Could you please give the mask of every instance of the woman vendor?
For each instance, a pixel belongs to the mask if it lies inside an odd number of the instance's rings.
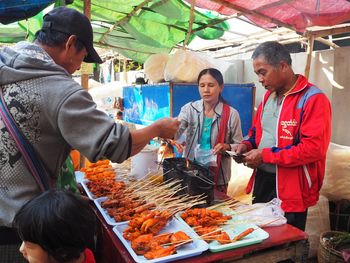
[[[223,77],[220,71],[214,68],[209,68],[201,71],[197,80],[199,92],[201,98],[200,100],[188,103],[182,107],[178,118],[181,122],[180,127],[174,138],[178,139],[185,131],[186,139],[186,147],[184,153],[184,157],[191,160],[195,160],[210,167],[214,175],[215,188],[220,191],[226,193],[231,174],[231,158],[224,155],[225,151],[230,150],[233,145],[241,142],[242,136],[241,124],[238,112],[227,104],[224,100],[221,94],[224,87]]]

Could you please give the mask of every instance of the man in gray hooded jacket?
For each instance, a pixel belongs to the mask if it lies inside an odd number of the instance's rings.
[[[102,63],[100,58],[93,47],[93,37],[91,25],[87,17],[75,10],[64,7],[53,9],[44,18],[43,28],[37,32],[34,44],[23,42],[18,43],[14,48],[3,48],[0,53],[0,87],[2,91],[5,103],[17,125],[34,149],[47,175],[53,182],[72,148],[77,149],[92,162],[105,158],[115,162],[121,162],[140,151],[151,139],[158,136],[165,138],[173,137],[179,125],[177,120],[170,118],[160,120],[145,128],[131,132],[124,126],[116,123],[104,113],[98,110],[89,93],[85,91],[71,78],[71,74],[80,68],[82,61]],[[20,241],[16,236],[11,226],[14,215],[24,203],[40,193],[40,188],[24,163],[22,156],[0,117],[0,262],[22,262],[20,258],[14,256],[19,247]]]

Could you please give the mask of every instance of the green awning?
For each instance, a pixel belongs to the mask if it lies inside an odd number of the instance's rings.
[[[91,0],[91,21],[94,31],[94,41],[97,46],[113,49],[126,57],[138,62],[143,63],[151,54],[162,53],[169,53],[174,47],[183,43],[187,35],[191,10],[189,6],[180,0],[148,0],[144,1],[138,0]],[[215,24],[216,18],[195,11],[192,32],[188,43],[196,36],[206,39],[216,39],[222,36],[225,31],[229,29],[227,24],[223,22]],[[17,29],[7,33],[2,33],[0,26],[0,42],[7,42],[11,41],[16,42],[27,35],[32,39],[36,31],[41,27],[42,19],[42,12],[27,21],[18,22],[24,32]],[[83,13],[84,0],[75,0],[69,7],[75,8]],[[22,32],[18,35],[12,35],[12,32]]]

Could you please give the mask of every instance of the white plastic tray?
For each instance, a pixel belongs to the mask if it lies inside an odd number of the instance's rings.
[[[160,258],[148,260],[143,256],[137,255],[131,247],[129,242],[123,237],[123,233],[124,229],[128,226],[127,222],[121,224],[114,227],[113,230],[124,245],[134,260],[139,263],[168,262],[182,259],[199,255],[208,249],[208,245],[205,241],[198,239],[198,235],[189,227],[181,223],[177,219],[173,218],[167,225],[159,234],[179,231],[183,231],[192,238],[194,239],[192,243],[187,244],[180,247],[175,254]]]
[[[84,179],[85,173],[80,171],[75,171],[75,175],[76,181],[77,183],[81,183],[83,180],[87,180],[85,179]]]
[[[84,179],[80,181],[80,183],[82,186],[84,190],[89,198],[89,199],[94,200],[97,198],[90,192],[88,186],[87,188],[87,183],[90,181],[86,179]]]
[[[238,241],[227,244],[221,244],[217,241],[211,241],[209,244],[209,250],[212,252],[218,252],[231,249],[237,248],[254,244],[259,243],[268,238],[269,234],[254,224],[240,224],[234,225],[234,221],[242,220],[240,216],[236,216],[233,214],[222,211],[225,215],[230,214],[232,215],[232,219],[227,221],[227,223],[232,223],[232,226],[228,225],[229,226],[221,226],[224,230],[230,237],[232,239],[239,234],[251,227],[255,229],[253,232],[242,239]],[[179,211],[175,216],[179,221],[181,223],[189,227],[191,227],[181,218],[181,214]],[[191,228],[192,232],[194,230]]]
[[[95,199],[94,202],[96,206],[102,215],[105,220],[108,224],[113,226],[116,225],[122,224],[129,221],[116,222],[114,218],[109,215],[106,209],[104,209],[101,205],[102,202],[108,199],[107,197],[102,197]]]
[[[238,241],[232,243],[226,244],[221,244],[217,241],[213,241],[209,243],[209,250],[212,252],[218,252],[231,249],[247,246],[254,244],[260,243],[261,242],[269,237],[268,233],[257,226],[253,224],[244,224],[229,228],[224,228],[224,230],[230,237],[230,239],[234,239],[233,238],[249,228],[254,228],[255,230],[251,233],[245,237]]]

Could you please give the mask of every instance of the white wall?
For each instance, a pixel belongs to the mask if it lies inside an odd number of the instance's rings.
[[[313,83],[325,92],[331,101],[332,95],[332,86],[331,82],[333,78],[334,50],[327,50],[325,51],[313,52],[310,72],[309,81]],[[240,56],[240,59],[244,59],[243,72],[243,83],[255,83],[257,88],[256,93],[256,107],[260,103],[265,92],[265,90],[260,83],[258,83],[256,74],[255,74],[253,69],[251,57],[251,53],[247,53],[244,57]],[[298,53],[294,54],[291,54],[293,70],[299,74],[304,74],[305,67],[306,63],[306,53]],[[232,62],[236,60],[232,60]]]
[[[332,137],[332,141],[335,143],[350,146],[350,105],[350,63],[349,59],[350,55],[350,47],[346,47],[335,50],[334,61],[334,80],[332,94],[332,108],[333,112]]]

